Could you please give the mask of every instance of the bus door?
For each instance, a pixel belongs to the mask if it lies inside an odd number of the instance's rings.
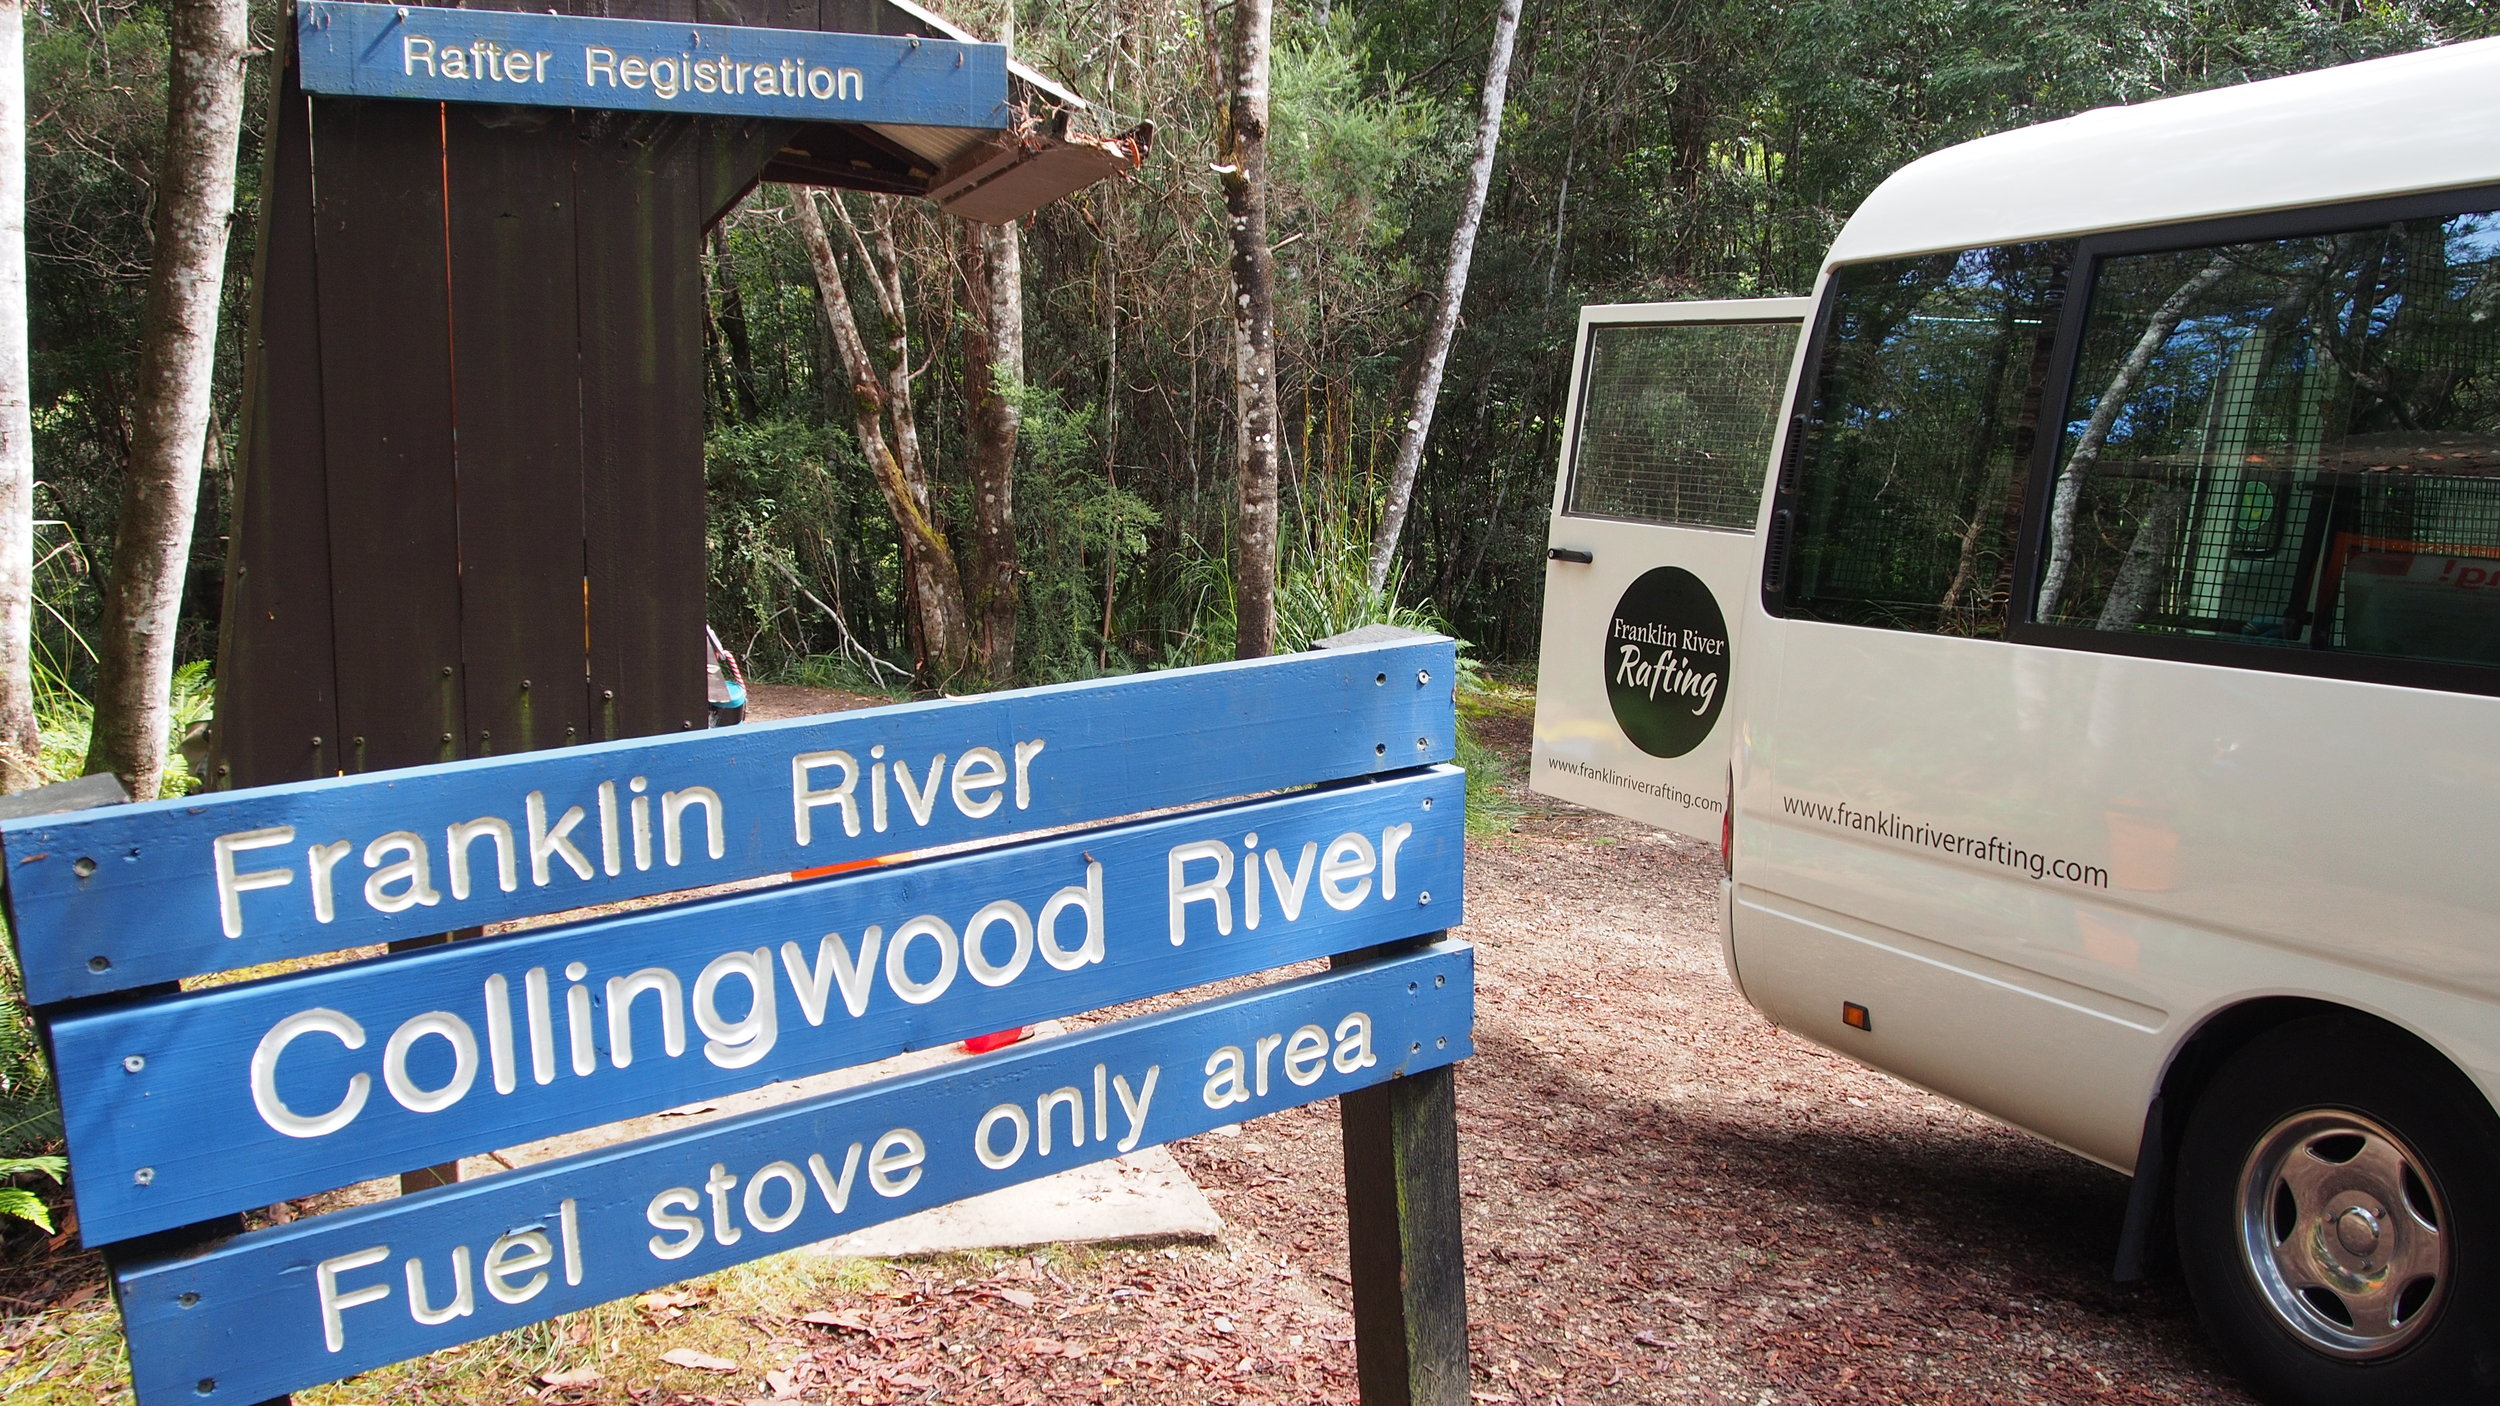
[[[1582,311],[1550,528],[1531,781],[1538,791],[1697,838],[1718,839],[1727,790],[1731,726],[1724,727],[1734,624],[1757,575],[1757,512],[1808,298],[1589,306]]]

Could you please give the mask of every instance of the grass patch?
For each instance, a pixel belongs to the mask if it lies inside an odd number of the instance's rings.
[[[1535,699],[1532,687],[1462,664],[1457,695],[1456,762],[1467,770],[1467,832],[1473,835],[1497,835],[1511,832],[1525,809],[1516,794],[1518,765],[1509,753],[1485,740],[1487,730],[1505,730],[1533,719]]]
[[[0,1319],[0,1398],[14,1406],[84,1406],[129,1400],[128,1369],[120,1321],[99,1273],[53,1306]]]
[[[630,1403],[657,1387],[669,1393],[739,1398],[771,1394],[762,1381],[767,1370],[787,1369],[807,1351],[806,1331],[789,1320],[831,1294],[876,1294],[888,1284],[884,1264],[794,1252],[762,1259],[653,1292],[585,1309],[294,1394],[298,1406],[421,1406],[522,1400],[540,1391],[542,1378],[588,1368],[600,1374],[597,1384],[548,1389],[548,1398],[580,1403]],[[678,1349],[738,1363],[734,1371],[703,1370],[663,1360]]]
[[[297,1406],[466,1406],[532,1399],[629,1406],[656,1387],[671,1395],[747,1398],[771,1395],[762,1382],[766,1370],[786,1369],[809,1349],[814,1331],[790,1320],[832,1298],[882,1295],[890,1291],[890,1272],[883,1262],[793,1252],[749,1263],[658,1291],[607,1303],[294,1394]],[[85,1406],[129,1400],[129,1372],[123,1334],[99,1269],[94,1279],[51,1306],[0,1320],[0,1398],[12,1406]],[[704,1371],[663,1360],[679,1348],[738,1363],[735,1371]],[[543,1377],[584,1368],[598,1372],[597,1384],[542,1389]]]

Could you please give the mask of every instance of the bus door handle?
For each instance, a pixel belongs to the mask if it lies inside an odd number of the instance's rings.
[[[1586,564],[1593,563],[1593,553],[1582,549],[1559,547],[1549,547],[1548,558],[1553,561]]]

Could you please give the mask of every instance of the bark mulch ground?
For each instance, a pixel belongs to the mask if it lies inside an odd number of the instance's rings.
[[[1714,849],[1524,793],[1516,831],[1472,844],[1467,928],[1479,951],[1479,1052],[1458,1071],[1475,1400],[1498,1403],[2245,1402],[2204,1346],[2175,1280],[2122,1288],[2107,1277],[2127,1184],[2121,1177],[1777,1031],[1733,993],[1720,966]],[[1218,1244],[975,1255],[831,1270],[793,1258],[623,1304],[300,1398],[307,1401],[832,1402],[1351,1402],[1354,1397],[1336,1115],[1322,1104],[1175,1146],[1228,1222]],[[0,1280],[0,1381],[33,1402],[110,1395],[112,1371],[45,1371],[57,1390],[35,1391],[7,1356],[113,1350],[93,1258],[43,1253],[18,1235]],[[1494,718],[1485,727],[1524,776],[1525,720]]]

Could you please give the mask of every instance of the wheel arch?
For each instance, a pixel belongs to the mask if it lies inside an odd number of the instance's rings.
[[[2315,1016],[2342,1015],[2369,1021],[2434,1056],[2474,1082],[2450,1054],[2417,1033],[2383,1015],[2343,1003],[2302,996],[2274,995],[2247,999],[2212,1012],[2172,1052],[2148,1104],[2113,1271],[2116,1281],[2129,1284],[2145,1278],[2167,1255],[2173,1169],[2179,1144],[2197,1102],[2223,1065],[2252,1040],[2287,1023]]]

